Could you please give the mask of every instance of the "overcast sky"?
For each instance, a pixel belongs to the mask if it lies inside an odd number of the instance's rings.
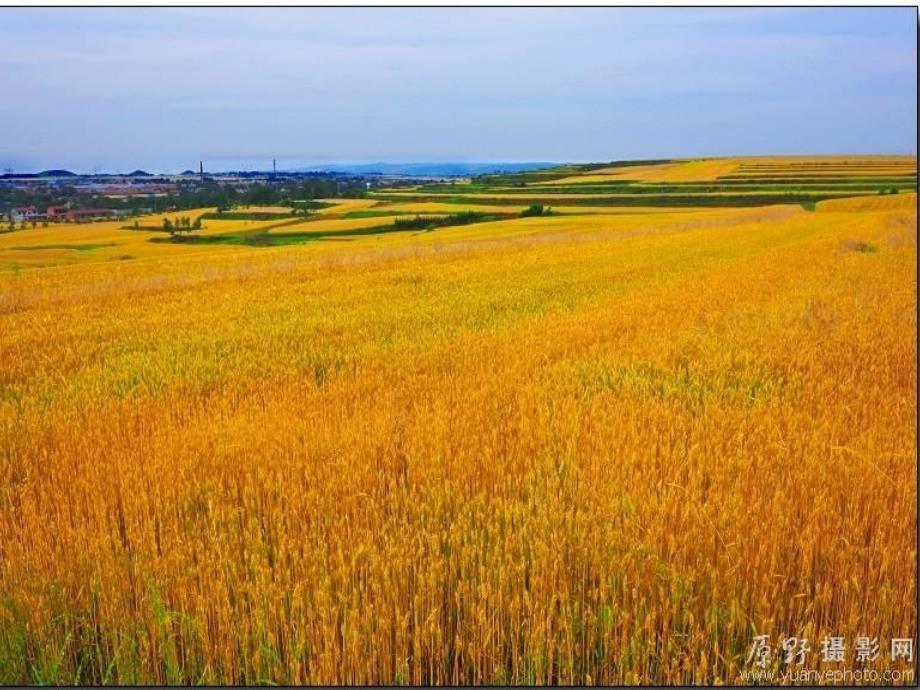
[[[0,169],[37,170],[48,168],[172,171],[195,167],[201,158],[208,169],[270,168],[273,156],[281,168],[324,162],[417,161],[592,161],[631,158],[787,153],[916,153],[916,9],[319,9],[18,9],[0,8]]]

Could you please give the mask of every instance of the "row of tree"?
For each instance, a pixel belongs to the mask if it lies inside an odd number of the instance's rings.
[[[38,226],[38,222],[34,220],[28,221],[24,220],[20,222],[19,229],[24,230],[30,225],[32,229],[36,229]],[[16,229],[16,225],[13,221],[9,221],[7,227],[7,231],[13,231]],[[41,224],[43,228],[47,228],[49,223],[43,221]]]
[[[123,198],[114,198],[96,194],[89,194],[72,186],[53,189],[45,188],[36,190],[0,188],[0,210],[14,207],[34,205],[42,213],[50,206],[71,204],[73,208],[91,207],[128,210],[137,215],[145,212],[178,211],[195,208],[210,207],[227,210],[235,206],[260,205],[278,205],[295,206],[300,202],[323,198],[361,197],[366,196],[368,181],[361,177],[319,176],[306,178],[280,180],[275,183],[258,183],[241,188],[233,183],[213,179],[180,182],[175,190],[163,196],[140,195]]]
[[[195,218],[193,222],[188,216],[178,217],[175,221],[168,218],[164,218],[163,223],[163,229],[168,232],[174,237],[180,233],[188,233],[194,230],[201,230],[201,217]]]

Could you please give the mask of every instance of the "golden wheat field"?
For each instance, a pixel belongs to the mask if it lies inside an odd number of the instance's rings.
[[[717,208],[580,208],[574,193],[555,216],[493,218],[453,228],[376,232],[380,217],[346,217],[350,212],[449,213],[451,204],[428,200],[343,199],[301,224],[238,226],[300,242],[276,247],[156,242],[156,234],[105,223],[0,234],[0,683],[565,684],[745,684],[753,638],[807,637],[815,650],[827,635],[879,637],[883,652],[872,669],[910,671],[912,664],[886,655],[890,638],[916,638],[917,197],[906,193],[822,201],[813,210],[794,204]],[[734,172],[749,161],[721,160],[679,169],[645,168],[644,179],[679,181]],[[236,227],[220,219],[201,231],[212,236]],[[772,161],[790,175],[800,160]]]
[[[873,157],[801,157],[725,158],[675,161],[623,167],[602,168],[577,175],[558,177],[538,183],[542,185],[577,184],[623,180],[632,180],[651,183],[708,182],[730,177],[743,178],[775,176],[787,179],[806,176],[878,176],[904,174],[916,175],[916,158],[900,156],[877,156]]]

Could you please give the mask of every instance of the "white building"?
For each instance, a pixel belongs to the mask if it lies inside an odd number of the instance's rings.
[[[10,212],[10,220],[15,223],[33,220],[43,217],[34,206],[29,206],[25,207],[14,207]]]

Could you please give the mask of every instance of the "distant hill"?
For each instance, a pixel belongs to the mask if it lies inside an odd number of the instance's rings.
[[[150,177],[153,175],[143,170],[138,169],[128,174],[128,177]]]
[[[77,177],[77,174],[67,170],[61,169],[51,169],[53,170],[48,170],[38,173],[38,177]]]
[[[463,177],[496,172],[521,172],[556,165],[549,162],[532,162],[514,163],[490,162],[393,163],[377,162],[364,164],[323,164],[293,169],[292,172],[326,171],[364,175],[373,174],[424,176]]]

